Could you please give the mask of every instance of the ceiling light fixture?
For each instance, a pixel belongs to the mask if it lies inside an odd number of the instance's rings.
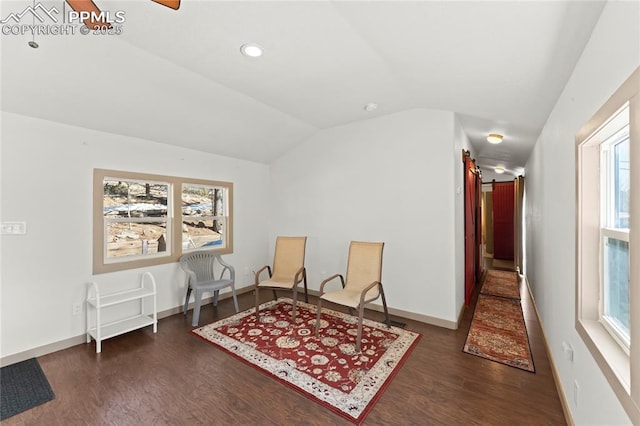
[[[33,0],[32,13],[32,24],[33,22],[32,30],[32,40],[28,42],[28,45],[32,48],[36,49],[40,46],[39,45],[35,40],[35,31],[33,28],[35,28],[35,15],[36,17],[35,8],[36,10],[35,0]]]
[[[505,171],[504,167],[498,166],[496,167],[494,168],[496,169],[494,169],[497,174],[503,174]]]
[[[487,140],[488,142],[493,144],[497,144],[501,143],[503,139],[503,135],[494,133],[492,133],[487,136]]]
[[[254,58],[257,57],[261,56],[263,53],[263,48],[257,44],[253,43],[245,43],[247,44],[243,44],[240,48],[241,53],[245,56]]]
[[[364,108],[365,111],[369,112],[373,111],[378,108],[378,104],[374,103],[369,103],[365,105]]]

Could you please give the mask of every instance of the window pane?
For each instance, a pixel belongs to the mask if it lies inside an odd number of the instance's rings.
[[[182,216],[201,217],[224,216],[224,188],[211,187],[191,185],[183,185],[182,198]]]
[[[225,189],[219,187],[185,184],[182,190],[182,211],[183,231],[182,246],[185,250],[203,247],[220,247],[225,245],[225,219],[226,215],[225,208]]]
[[[169,189],[169,185],[165,183],[142,183],[109,179],[105,179],[103,196],[104,216],[113,217],[167,217],[167,204]]]
[[[630,142],[628,137],[624,140],[614,145],[614,206],[614,227],[619,228],[629,228],[629,210],[630,188],[630,156],[629,152]]]
[[[190,220],[187,218],[183,217],[183,234],[182,245],[183,249],[192,249],[204,247],[218,247],[223,246],[223,237],[224,221],[218,219]]]
[[[629,243],[625,241],[619,240],[612,238],[605,238],[604,269],[604,310],[603,314],[623,335],[626,341],[629,341],[630,331],[629,298]]]
[[[126,256],[135,256],[149,254],[154,254],[166,251],[166,223],[135,222],[126,221],[122,222],[109,222],[107,225],[107,258],[112,258]]]
[[[167,248],[166,238],[167,238],[166,221],[168,213],[167,207],[169,190],[169,184],[160,182],[141,182],[104,178],[103,183],[103,214],[105,218],[106,236],[105,249],[106,259],[128,256],[135,256],[165,252]],[[148,222],[140,221],[140,218],[158,218]]]

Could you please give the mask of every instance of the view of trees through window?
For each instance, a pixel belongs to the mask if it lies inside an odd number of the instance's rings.
[[[182,188],[182,225],[183,229],[182,238],[182,244],[183,250],[212,246],[220,246],[224,244],[224,231],[226,227],[224,212],[224,188],[208,186],[192,185],[185,184]]]
[[[152,254],[165,251],[167,246],[167,240],[169,184],[157,182],[142,182],[128,181],[106,178],[104,182],[103,205],[106,231],[106,257],[110,258],[135,255]]]
[[[105,220],[106,244],[106,259],[127,256],[152,255],[165,252],[169,246],[171,219],[170,199],[171,183],[147,181],[143,182],[109,178],[103,180],[103,212]],[[225,188],[191,184],[183,184],[181,193],[182,219],[182,251],[212,246],[217,247],[223,246],[226,226],[225,205]]]

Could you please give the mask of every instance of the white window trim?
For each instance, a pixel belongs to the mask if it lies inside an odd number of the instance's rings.
[[[206,248],[210,250],[223,254],[233,253],[233,183],[229,182],[140,173],[123,171],[100,169],[94,169],[93,176],[93,275],[176,262],[183,253],[182,244],[182,200],[181,193],[183,184],[188,185],[216,186],[226,188],[226,209],[227,214],[225,218],[226,230],[226,245],[219,247]],[[106,261],[103,204],[103,182],[105,178],[118,178],[130,181],[153,181],[170,183],[170,191],[168,203],[167,232],[167,252],[162,254],[139,256],[129,256],[125,259],[119,259]]]
[[[630,223],[640,224],[640,197],[635,196],[640,186],[640,92],[640,67],[638,67],[616,92],[576,135],[576,225],[577,229],[576,250],[576,329],[608,381],[633,424],[640,424],[640,316],[631,314],[631,353],[626,353],[599,321],[600,305],[600,255],[602,235],[600,229],[600,200],[598,187],[600,183],[600,146],[598,141],[589,141],[590,136],[605,125],[608,119],[628,102],[630,110],[630,143],[631,177]],[[640,312],[640,226],[632,226],[629,232],[630,252],[630,313]]]

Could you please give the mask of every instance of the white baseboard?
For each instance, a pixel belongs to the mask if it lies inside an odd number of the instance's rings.
[[[548,340],[546,336],[542,322],[540,321],[540,317],[528,280],[526,276],[520,275],[523,278],[533,304],[534,310],[542,331],[543,340],[545,345],[545,349],[549,360],[554,379],[566,421],[568,426],[576,426],[572,416],[569,403],[567,399],[565,390],[564,389],[552,354],[548,344]]]
[[[86,333],[59,341],[0,358],[0,367],[13,364],[19,362],[36,357],[42,356],[81,344],[86,344]],[[183,304],[157,313],[158,320],[183,312]],[[249,286],[237,290],[237,295],[253,291],[253,286]],[[220,295],[219,300],[222,300],[233,297],[229,292]],[[213,302],[213,297],[203,299],[202,306]],[[189,309],[193,309],[193,302],[189,304]]]
[[[450,321],[438,318],[399,309],[388,307],[389,314],[416,321],[449,329],[456,330],[458,327],[464,309],[464,305],[461,310],[457,321]],[[383,306],[376,304],[370,303],[365,306],[368,309],[374,310],[378,312],[384,312]],[[320,296],[319,291],[313,290],[309,290],[309,294],[316,296]]]
[[[0,366],[5,366],[26,360],[31,358],[43,356],[58,351],[63,350],[81,344],[86,344],[86,333],[28,350],[0,358]],[[459,314],[457,321],[450,321],[426,315],[389,307],[388,309],[390,314],[432,325],[454,330],[458,328],[464,309],[463,305]],[[157,316],[159,320],[182,312],[183,306],[178,304],[178,306],[159,312]],[[367,304],[367,308],[380,312],[384,312],[382,305],[372,304]],[[237,295],[243,294],[254,290],[254,286],[248,286],[237,290]],[[213,297],[203,299],[203,306],[213,302]],[[227,293],[220,295],[220,300],[231,298],[231,293]],[[315,290],[309,290],[309,295],[320,296],[319,292]],[[193,303],[189,303],[189,309],[193,309]]]

